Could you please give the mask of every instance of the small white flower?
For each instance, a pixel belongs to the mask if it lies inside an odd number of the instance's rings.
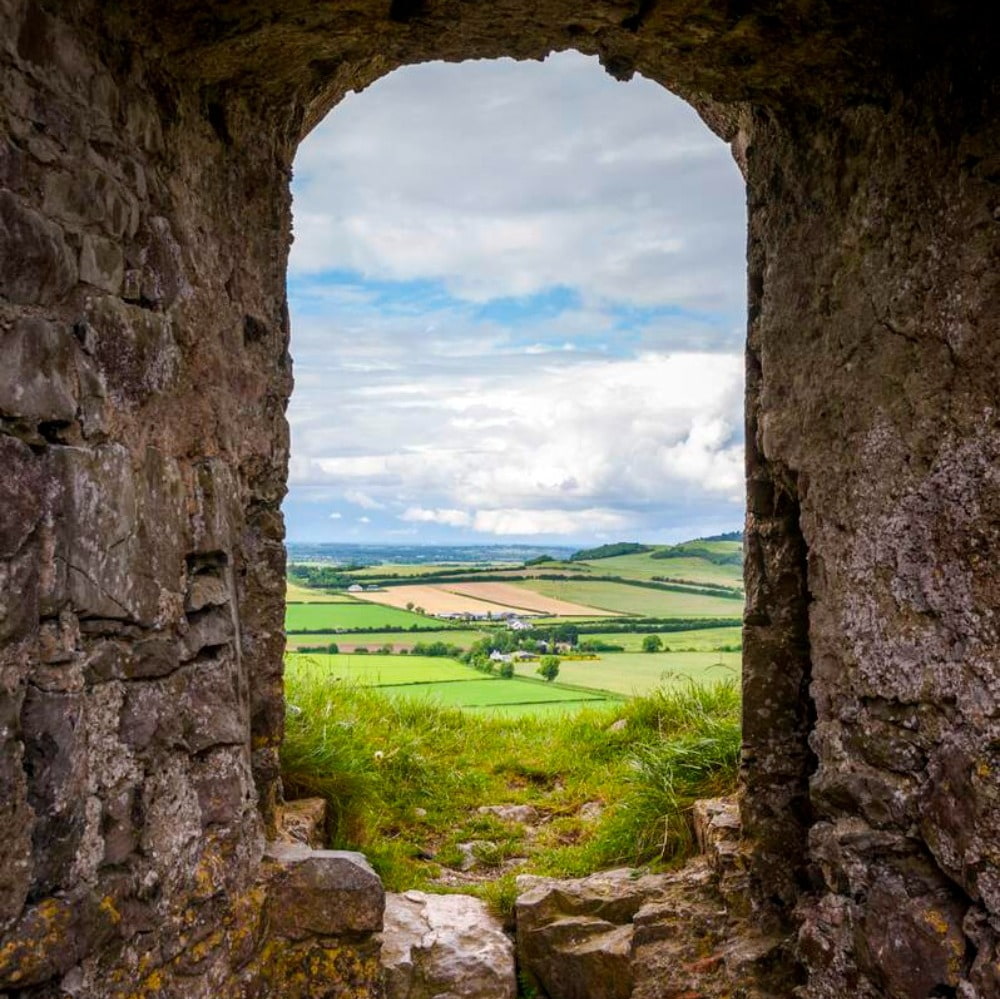
[[[373,753],[375,761],[381,761],[384,757],[384,752],[381,750],[377,750]]]

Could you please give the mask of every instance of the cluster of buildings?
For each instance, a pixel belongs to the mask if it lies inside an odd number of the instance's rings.
[[[532,626],[520,618],[527,617],[545,617],[541,614],[519,614],[512,611],[467,612],[447,612],[434,614],[434,618],[453,621],[506,621],[509,628],[513,630],[524,630]]]

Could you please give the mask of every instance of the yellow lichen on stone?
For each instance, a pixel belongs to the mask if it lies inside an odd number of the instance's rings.
[[[70,930],[73,917],[72,910],[66,902],[52,898],[41,901],[31,910],[15,932],[15,937],[0,949],[0,982],[15,984],[48,976],[45,971],[51,965],[53,953],[58,953]]]

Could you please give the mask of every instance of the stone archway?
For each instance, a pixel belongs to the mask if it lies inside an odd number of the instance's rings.
[[[215,4],[0,0],[0,455],[0,989],[19,996],[323,994],[267,936],[259,852],[274,806],[281,725],[282,500],[288,449],[283,410],[291,387],[284,280],[289,228],[288,177],[296,143],[344,94],[407,62],[503,56],[533,59],[566,47],[597,55],[614,76],[640,71],[690,101],[734,151],[747,176],[749,208],[748,519],[743,810],[759,914],[797,931],[810,996],[992,996],[1000,990],[998,846],[1000,427],[996,424],[999,92],[989,47],[995,14],[853,3],[832,12],[764,3],[391,0],[328,4],[231,0]],[[265,904],[297,941],[331,930],[290,914],[289,900],[306,898],[307,857]],[[315,962],[362,994],[365,975],[331,944]]]

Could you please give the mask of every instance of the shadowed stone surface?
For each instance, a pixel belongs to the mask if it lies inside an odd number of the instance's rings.
[[[946,995],[985,999],[998,993],[1000,661],[1000,431],[997,413],[1000,175],[995,7],[849,1],[833,6],[711,0],[642,2],[395,0],[222,0],[216,3],[0,0],[0,911],[0,991],[25,999],[58,996],[365,996],[375,987],[371,944],[312,937],[291,948],[268,934],[261,857],[280,797],[283,522],[291,376],[284,278],[291,220],[288,184],[296,143],[345,94],[406,63],[436,58],[539,57],[556,48],[593,53],[620,79],[638,70],[687,98],[734,151],[748,185],[747,518],[743,823],[756,921],[797,938],[805,998]]]
[[[704,854],[675,872],[653,875],[622,869],[570,880],[523,876],[518,879],[519,894],[516,905],[519,969],[523,978],[550,999],[756,999],[787,999],[799,985],[794,963],[789,960],[789,939],[779,934],[764,934],[747,915],[747,873],[735,802],[713,801],[695,820]]]

